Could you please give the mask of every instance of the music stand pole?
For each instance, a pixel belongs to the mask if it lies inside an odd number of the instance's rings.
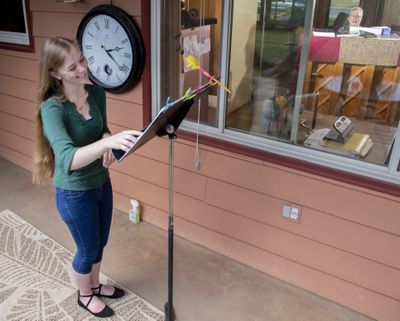
[[[169,142],[169,206],[168,229],[168,302],[165,303],[165,317],[166,321],[172,321],[175,319],[175,315],[173,307],[173,251],[174,233],[173,210],[173,161],[174,147],[173,142],[176,138],[174,125],[168,124],[165,128],[168,134]]]

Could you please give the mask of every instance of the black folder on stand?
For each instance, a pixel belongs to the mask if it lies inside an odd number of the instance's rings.
[[[209,82],[205,84],[186,93],[186,94],[175,101],[166,104],[159,112],[153,120],[146,128],[142,130],[142,134],[137,139],[135,143],[131,146],[129,150],[125,152],[120,150],[112,150],[114,156],[119,162],[156,136],[162,136],[167,135],[166,128],[167,125],[172,125],[176,131],[196,99],[215,84]]]

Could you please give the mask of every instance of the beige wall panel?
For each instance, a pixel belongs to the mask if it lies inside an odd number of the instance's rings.
[[[360,224],[355,223],[332,216],[322,214],[310,209],[305,208],[303,214],[300,226],[299,225],[301,234],[324,243],[344,250],[395,268],[400,269],[400,257],[392,253],[400,253],[400,237],[394,235],[383,231]]]
[[[0,129],[0,145],[4,147],[14,151],[22,154],[30,158],[32,157],[33,149],[33,144],[34,144],[32,140],[29,140],[21,136],[16,135],[7,131]]]
[[[322,271],[340,278],[394,298],[400,299],[400,271],[340,250],[279,229],[244,218],[216,208],[175,193],[176,215],[189,221],[219,232],[225,235],[242,242],[289,259],[320,271]],[[362,266],[362,272],[358,269]],[[381,277],[376,278],[377,274]]]
[[[36,106],[34,102],[26,100],[20,99],[16,97],[0,94],[0,111],[22,118],[29,120],[33,122],[35,118],[36,114]]]
[[[117,133],[124,130],[128,129],[128,128],[121,126],[113,124],[109,122],[109,129],[110,129],[112,133]]]
[[[132,16],[141,16],[141,0],[134,0],[130,1],[122,0],[114,0],[113,4],[118,7],[122,9]]]
[[[90,0],[82,1],[79,3],[65,3],[53,1],[45,0],[31,0],[30,7],[31,11],[47,11],[56,12],[81,13],[85,14],[91,9],[99,5],[105,4],[109,5],[111,1],[107,0]],[[141,16],[141,0],[113,0],[113,5],[120,8],[132,16],[135,16],[136,19]]]
[[[143,122],[142,117],[142,106],[140,105],[130,103],[116,100],[107,99],[107,112],[108,122],[131,129],[141,130],[143,126],[142,127]]]
[[[0,113],[0,128],[9,132],[25,138],[32,141],[35,136],[35,129],[34,122],[18,117],[3,113]]]
[[[71,38],[75,38],[78,26],[84,15],[85,14],[65,13],[41,12],[32,12],[33,20],[33,35],[35,36],[44,37],[63,36]]]
[[[200,172],[194,168],[195,150],[194,143],[182,139],[181,140],[179,130],[177,134],[178,139],[174,141],[174,162],[175,166],[181,168],[200,174],[205,174],[201,172],[202,163],[203,164],[206,156],[208,152],[217,153],[220,155],[230,155],[231,153],[219,150],[205,146],[201,146],[199,155],[201,163],[200,166]],[[156,138],[137,152],[141,153],[144,156],[167,163],[169,155],[169,143],[167,138],[163,137],[164,138]],[[250,159],[253,164],[262,164],[259,161],[245,157],[235,157],[245,162],[249,162]]]
[[[331,215],[327,215],[304,206],[302,210],[300,225],[282,217],[282,206],[291,202],[277,199],[221,182],[212,179],[208,179],[207,184],[206,199],[206,203],[249,218],[308,238],[370,259],[400,269],[400,257],[392,253],[400,253],[400,237],[391,234],[342,219]]]
[[[153,207],[144,202],[140,202],[141,219],[146,222],[161,228],[165,230],[167,227],[168,220],[168,216],[167,212],[161,210]],[[121,211],[121,215],[127,215],[131,207],[130,202],[130,198],[118,193],[114,192],[114,207]]]
[[[115,187],[113,190],[113,202],[114,208],[119,210],[120,211],[126,215],[131,207],[130,200],[130,198],[115,191]],[[113,184],[113,179],[112,182]]]
[[[143,99],[142,90],[142,82],[140,81],[135,87],[130,90],[126,92],[115,94],[107,92],[107,97],[110,98],[117,100],[134,103],[137,104],[142,104]]]
[[[34,59],[38,60],[39,59],[39,55],[42,45],[44,41],[44,38],[37,37],[33,37],[34,39],[34,52],[28,52],[18,51],[14,50],[0,49],[0,54],[3,55],[25,58],[30,59]]]
[[[9,149],[5,147],[0,145],[0,157],[5,159],[27,170],[32,171],[32,158],[29,157],[13,150]]]
[[[199,148],[200,148],[201,152],[207,152],[216,153],[227,156],[227,157],[231,157],[256,164],[260,165],[264,165],[266,164],[263,160],[256,159],[248,156],[238,154],[233,152],[227,151],[210,146],[204,145],[205,144],[200,144]],[[195,148],[195,142],[189,141],[184,139],[180,139],[177,141],[181,144],[185,145],[189,148]],[[178,139],[180,135],[178,130]],[[283,167],[277,166],[275,167],[279,168]],[[268,164],[271,165],[270,163],[266,163]]]
[[[38,66],[39,65],[39,61],[42,48],[44,44],[47,39],[47,38],[36,36],[34,37],[35,41],[35,46],[34,59],[38,60],[37,61]]]
[[[164,188],[168,188],[169,167],[168,165],[148,158],[143,157],[134,153],[120,163],[113,165],[113,169],[120,172],[139,179],[159,186]],[[204,195],[206,178],[176,167],[174,170],[174,191],[200,200],[204,199]]]
[[[164,137],[161,138],[156,136],[150,141],[136,151],[135,150],[136,155],[140,155],[147,158],[160,161],[164,163],[168,163],[169,159],[169,147],[168,140]],[[175,143],[175,150],[179,143]],[[176,168],[176,156],[174,164]]]
[[[109,5],[111,0],[88,0],[82,1],[78,3],[66,3],[54,1],[44,0],[31,0],[30,5],[30,9],[35,12],[39,11],[46,12],[73,13],[78,13],[85,14],[91,9],[99,5],[105,4]],[[120,8],[125,11],[131,16],[135,16],[135,20],[140,24],[141,8],[141,0],[113,0],[113,5]]]
[[[139,154],[152,159],[157,160],[164,163],[169,163],[169,143],[167,138],[163,137],[156,137],[145,145],[140,148],[137,152]],[[175,167],[179,167],[177,164],[176,150],[177,150],[179,143],[179,139],[174,142],[174,163]]]
[[[168,223],[168,212],[164,211],[161,210],[148,205],[149,204],[143,204],[143,218],[145,221],[162,229],[167,233]]]
[[[400,253],[400,237],[383,231],[378,229],[369,227],[362,224],[357,224],[350,221],[333,216],[322,215],[316,211],[307,208],[300,225],[304,234],[322,242],[333,246],[359,255],[392,267],[400,269],[400,257],[392,253]]]
[[[140,31],[142,27],[142,17],[140,16],[134,16],[132,17],[134,21],[139,29]]]
[[[168,188],[168,165],[148,158],[143,157],[138,154],[134,153],[130,155],[119,164],[113,165],[113,169],[129,176],[135,177],[139,179],[164,188]]]
[[[176,166],[183,168],[190,171],[194,171],[200,174],[207,176],[203,170],[203,166],[205,161],[206,156],[209,151],[203,150],[204,149],[199,149],[200,168],[197,171],[194,166],[195,154],[195,146],[187,144],[187,142],[183,140],[179,141],[179,135],[178,140],[179,144],[176,144],[175,152]]]
[[[205,175],[201,172],[201,168],[205,161],[205,157],[209,152],[213,153],[217,153],[220,155],[224,155],[224,151],[219,150],[207,147],[208,146],[201,146],[199,155],[201,164],[200,165],[200,171],[196,170],[194,166],[195,150],[194,143],[185,140],[180,138],[179,130],[177,134],[178,139],[174,141],[174,162],[175,166],[181,168],[200,174]],[[145,156],[157,160],[168,163],[169,151],[169,143],[167,138],[164,137],[160,139],[158,138],[150,142],[150,146],[144,146],[141,150]],[[241,157],[237,157],[242,160],[247,162],[249,158],[245,157]],[[254,161],[253,164],[260,164],[260,162]],[[228,151],[226,154],[229,155]]]
[[[37,91],[37,86],[36,82],[16,78],[3,75],[0,74],[0,93],[15,97],[22,99],[29,100],[33,102],[36,101]]]
[[[82,1],[78,3],[67,3],[61,2],[54,0],[55,1],[43,0],[30,0],[30,7],[31,11],[41,11],[62,12],[81,13],[85,13],[94,7],[98,5],[105,4],[110,4],[110,0],[88,0]]]
[[[162,210],[168,210],[168,190],[141,180],[120,173],[116,171],[112,170],[110,174],[112,179],[114,191],[118,193],[127,197],[136,199],[140,202],[150,204],[155,207]]]
[[[25,79],[33,81],[37,81],[38,75],[38,63],[36,60],[4,55],[0,55],[0,69],[2,74],[14,77],[19,78]]]
[[[188,221],[177,218],[175,221],[175,228],[181,232],[177,233],[184,238],[189,239],[208,248],[212,248],[217,251],[240,262],[245,262],[249,265],[268,274],[305,289],[338,303],[360,312],[365,313],[380,321],[397,321],[400,308],[400,302],[379,294],[375,292],[345,281],[322,272],[305,266],[277,255],[250,246],[209,229],[203,228]]]
[[[337,209],[335,214],[346,219],[377,228],[400,236],[400,199],[386,198],[382,196],[377,196],[349,189],[341,188],[339,191],[339,196],[337,204]]]
[[[174,179],[173,183],[174,185],[174,191],[181,194],[192,197],[199,200],[204,200],[207,180],[204,176],[201,176],[189,171],[177,168],[174,168]]]
[[[180,168],[186,170],[195,174],[205,176],[201,171],[202,162],[200,166],[200,171],[196,170],[194,166],[195,150],[193,146],[187,144],[187,142],[179,138],[179,131],[178,133],[178,139],[174,141],[174,164],[175,168]],[[149,158],[163,162],[168,164],[169,160],[169,140],[165,136],[161,138],[157,137],[144,146],[140,149],[138,151],[139,154]],[[200,159],[203,159],[203,150],[200,150]]]
[[[329,213],[333,213],[336,207],[337,195],[337,188],[335,185],[320,181],[301,175],[294,175],[289,172],[275,168],[266,166],[262,166],[222,155],[217,153],[205,152],[203,156],[204,160],[200,168],[200,172],[204,175],[255,191],[299,204],[306,204],[310,207]],[[318,197],[318,195],[329,195],[329,197]]]
[[[201,171],[197,171],[194,166],[194,159],[195,151],[194,144],[179,138],[179,132],[177,133],[178,139],[174,143],[174,163],[176,167],[184,169],[191,171],[195,173],[205,175]],[[157,137],[141,148],[136,152],[139,154],[149,158],[163,162],[168,163],[169,151],[169,144],[168,139],[164,137],[160,138]],[[217,150],[210,148],[203,148],[203,145],[200,151],[200,157],[201,163],[200,167],[202,167],[206,153],[210,152],[215,154]],[[249,158],[245,157],[238,157],[237,159],[241,160],[247,163]],[[257,160],[253,160],[252,164],[261,164]],[[218,154],[223,155],[224,151],[219,151]]]

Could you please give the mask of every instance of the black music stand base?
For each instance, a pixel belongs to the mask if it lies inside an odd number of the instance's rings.
[[[169,124],[164,128],[168,134],[169,142],[169,206],[168,229],[168,300],[165,304],[164,308],[165,312],[165,321],[175,321],[175,314],[173,306],[173,253],[174,233],[173,210],[173,167],[174,145],[173,143],[176,138],[174,125]]]

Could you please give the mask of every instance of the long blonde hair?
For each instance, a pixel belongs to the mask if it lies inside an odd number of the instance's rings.
[[[62,81],[54,77],[52,73],[57,72],[64,62],[66,57],[73,46],[79,48],[76,42],[70,39],[62,37],[55,37],[47,40],[44,44],[41,53],[39,64],[39,75],[38,94],[37,98],[38,104],[38,109],[35,122],[36,131],[34,152],[33,159],[33,181],[36,183],[41,183],[53,177],[54,173],[54,154],[48,141],[44,135],[42,117],[41,119],[40,107],[43,102],[50,98],[54,98],[61,101],[65,101],[65,96]]]

